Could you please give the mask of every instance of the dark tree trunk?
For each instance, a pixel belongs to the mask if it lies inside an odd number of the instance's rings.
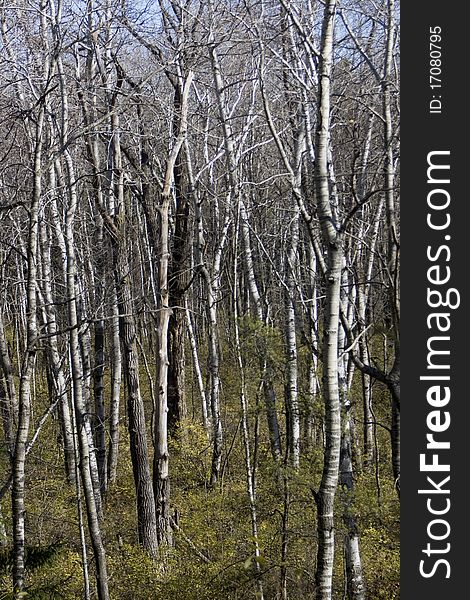
[[[124,378],[126,386],[128,418],[128,424],[130,439],[130,448],[137,502],[138,532],[139,541],[151,556],[156,556],[158,547],[154,498],[151,474],[149,464],[147,437],[144,404],[141,396],[139,376],[139,364],[136,339],[136,328],[133,313],[130,275],[126,249],[124,245],[125,236],[123,234],[120,239],[114,243],[114,264],[119,313],[119,322],[122,351]]]
[[[185,321],[186,317],[185,302],[185,291],[188,284],[188,277],[190,253],[189,212],[190,205],[187,190],[187,181],[183,159],[183,152],[180,151],[174,167],[174,183],[176,199],[176,210],[173,240],[173,248],[171,258],[168,281],[169,287],[169,302],[172,310],[169,323],[169,338],[168,351],[169,355],[168,380],[168,426],[170,435],[177,433],[179,425],[186,415],[185,380]],[[180,94],[175,92],[175,114],[179,115],[181,110]]]

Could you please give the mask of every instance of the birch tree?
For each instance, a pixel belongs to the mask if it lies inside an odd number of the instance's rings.
[[[17,421],[14,446],[11,459],[12,481],[13,549],[14,554],[13,575],[13,590],[16,597],[21,597],[25,588],[25,469],[26,451],[30,425],[32,394],[32,380],[35,367],[38,345],[37,299],[36,295],[38,262],[39,215],[42,196],[42,180],[45,116],[44,98],[49,92],[47,84],[51,69],[50,57],[46,47],[42,47],[40,76],[46,85],[41,88],[31,81],[28,93],[18,81],[16,88],[19,102],[25,107],[27,97],[39,99],[34,122],[25,124],[29,154],[32,165],[32,189],[29,203],[28,230],[26,248],[27,272],[26,287],[26,323],[27,328],[25,349],[20,372]],[[18,64],[8,33],[5,15],[2,13],[2,39],[6,52],[16,69]],[[3,343],[2,364],[9,386],[10,397],[14,404],[16,395],[9,374],[10,370],[8,353]],[[46,21],[44,16],[40,24],[42,34],[46,35]],[[43,2],[41,9],[45,10],[46,6]]]
[[[325,407],[325,454],[322,478],[317,497],[318,517],[318,543],[316,585],[316,596],[318,600],[330,600],[332,596],[332,580],[335,543],[334,504],[336,489],[338,481],[341,436],[340,421],[340,402],[338,380],[338,342],[340,310],[341,273],[343,262],[342,238],[335,220],[330,199],[328,164],[328,155],[330,124],[330,82],[332,67],[333,42],[336,6],[336,0],[329,0],[325,5],[323,20],[319,67],[319,89],[317,109],[315,180],[315,193],[318,215],[323,239],[327,252],[326,292],[323,349],[323,399]]]
[[[0,284],[0,503],[11,492],[12,512],[3,504],[0,511],[0,559],[12,563],[11,591],[93,598],[157,595],[163,598],[238,595],[288,599],[310,596],[325,600],[341,595],[357,600],[380,593],[396,597],[398,499],[392,484],[399,490],[399,259],[397,93],[397,9],[394,2],[264,2],[225,3],[172,0],[145,5],[89,0],[80,4],[43,0],[40,6],[1,4],[0,77]]]

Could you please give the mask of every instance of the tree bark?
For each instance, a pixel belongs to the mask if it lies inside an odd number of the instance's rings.
[[[189,203],[186,172],[183,152],[180,150],[173,169],[173,174],[175,193],[175,216],[172,254],[168,278],[169,294],[169,303],[171,310],[169,325],[168,354],[168,426],[170,434],[177,434],[180,423],[186,416],[185,377],[185,355],[184,351],[185,341],[185,295],[188,279],[190,248],[189,213]],[[179,132],[181,124],[182,97],[178,86],[176,86],[174,101],[174,131]]]
[[[340,416],[340,401],[338,381],[338,345],[341,279],[343,259],[342,240],[334,220],[330,199],[328,176],[328,157],[330,118],[330,84],[332,68],[332,55],[336,4],[336,0],[328,0],[325,4],[322,31],[319,70],[319,92],[317,110],[316,149],[316,159],[314,177],[317,208],[323,240],[327,251],[326,294],[323,333],[323,396],[325,408],[325,451],[322,478],[317,497],[318,519],[318,544],[316,580],[316,600],[331,600],[335,543],[334,510],[334,503],[338,480],[341,437]]]
[[[74,442],[71,413],[69,403],[69,394],[66,383],[66,376],[59,352],[59,341],[57,319],[54,305],[51,278],[50,250],[48,246],[48,235],[45,222],[42,222],[40,228],[40,240],[42,259],[42,283],[44,290],[44,299],[42,309],[44,313],[44,319],[45,329],[49,335],[47,354],[54,384],[54,394],[59,402],[60,421],[64,448],[65,471],[69,482],[75,483],[76,472]],[[63,261],[66,260],[65,243],[61,232],[60,244]],[[55,189],[55,178],[54,167],[52,167],[50,185]],[[66,281],[65,262],[62,262],[62,274],[64,283]],[[55,223],[57,216],[54,209],[52,217]]]
[[[295,273],[299,235],[299,213],[296,205],[294,215],[289,234],[286,262],[286,286],[284,290],[285,320],[285,349],[287,378],[286,387],[287,442],[289,453],[289,460],[294,468],[298,468],[300,463],[300,418],[298,400],[298,367],[297,350],[296,329],[295,300],[296,288]]]
[[[388,269],[390,281],[388,287],[394,339],[395,356],[393,365],[388,377],[388,385],[392,398],[392,463],[396,489],[399,496],[400,484],[400,452],[399,448],[400,430],[400,347],[399,328],[400,318],[399,305],[400,299],[399,276],[399,246],[395,203],[394,182],[395,174],[393,156],[393,122],[391,108],[391,74],[393,66],[393,51],[395,43],[395,0],[389,0],[387,15],[387,40],[383,79],[382,84],[385,159],[384,164],[385,194],[388,240]]]
[[[122,367],[122,362],[119,333],[119,312],[115,286],[113,286],[112,303],[112,309],[110,351],[112,361],[111,366],[111,385],[109,419],[109,431],[108,464],[107,469],[108,485],[115,482],[117,474],[117,467],[119,451],[120,426],[120,402]]]
[[[105,277],[104,268],[103,243],[103,226],[101,217],[97,217],[96,241],[97,249],[97,272],[95,280],[95,298],[97,317],[94,327],[94,336],[93,345],[94,361],[92,373],[93,377],[94,415],[94,440],[96,451],[96,458],[100,488],[101,495],[105,495],[107,484],[106,437],[105,420],[106,422],[104,390],[104,369],[105,357],[104,346],[105,342],[104,311],[104,281]]]
[[[83,387],[84,376],[81,357],[76,287],[76,263],[73,227],[78,202],[77,191],[74,184],[75,178],[71,156],[66,152],[66,160],[70,203],[66,216],[66,232],[65,236],[67,257],[67,282],[68,312],[70,332],[69,336],[72,383],[80,458],[79,464],[86,505],[88,525],[96,564],[97,590],[99,600],[109,600],[106,556],[99,523],[99,512],[91,470],[90,433],[89,412],[86,405]]]
[[[157,517],[157,532],[159,544],[171,544],[171,531],[169,517],[170,489],[169,470],[168,429],[168,367],[169,363],[168,348],[168,332],[171,310],[169,305],[170,299],[168,276],[168,269],[170,249],[169,244],[169,208],[171,189],[171,182],[176,162],[185,139],[187,130],[188,99],[193,76],[190,70],[185,80],[181,75],[179,82],[181,86],[180,92],[181,102],[180,109],[179,128],[175,142],[168,157],[159,208],[160,218],[159,245],[159,262],[158,269],[160,298],[159,299],[157,319],[157,402],[155,414],[154,444],[155,448],[153,474],[156,513]]]
[[[339,359],[338,370],[341,403],[342,407],[342,425],[340,459],[339,482],[341,486],[342,517],[345,528],[344,537],[344,545],[346,576],[346,586],[348,600],[365,600],[365,589],[360,551],[360,542],[356,516],[354,510],[355,491],[353,465],[352,415],[353,407],[350,399],[354,370],[354,365],[348,354],[344,353],[345,343],[345,331],[340,327],[339,336],[339,350],[341,354]],[[353,310],[354,304],[354,294],[350,293],[347,271],[343,269],[341,296],[343,303],[350,297],[350,309]]]
[[[138,538],[143,547],[151,556],[156,557],[158,546],[157,530],[154,495],[149,463],[145,413],[140,387],[139,368],[139,362],[136,341],[136,328],[133,314],[130,275],[125,244],[125,232],[123,226],[119,232],[120,236],[118,240],[113,238],[114,264],[116,286],[119,311],[119,323],[122,352],[124,378],[126,386],[128,419],[128,426],[130,438],[130,448],[137,502]]]
[[[31,382],[36,359],[38,330],[37,329],[36,301],[39,212],[42,184],[42,158],[44,114],[44,106],[41,106],[37,120],[34,147],[34,166],[32,200],[29,215],[29,228],[27,250],[27,261],[28,267],[26,289],[26,306],[27,328],[26,353],[21,366],[19,394],[18,423],[12,465],[13,482],[12,487],[13,547],[14,556],[13,575],[13,588],[15,597],[20,598],[25,588],[25,471],[26,449],[29,430],[31,411]]]
[[[11,359],[6,336],[5,335],[5,329],[3,317],[3,308],[0,308],[0,367],[4,378],[5,384],[1,383],[2,387],[2,398],[1,407],[5,438],[7,442],[11,460],[14,453],[14,432],[17,424],[18,410],[18,399],[16,387],[14,380]]]

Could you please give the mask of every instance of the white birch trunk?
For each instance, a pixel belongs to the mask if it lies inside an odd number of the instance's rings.
[[[342,241],[333,217],[333,209],[330,199],[328,161],[330,118],[330,83],[332,70],[334,26],[336,7],[336,0],[326,0],[324,11],[319,70],[319,91],[317,112],[315,180],[315,192],[318,213],[324,244],[327,250],[326,295],[326,310],[323,329],[323,391],[325,410],[325,452],[322,478],[317,498],[318,518],[318,544],[316,582],[316,600],[332,600],[332,591],[335,541],[334,504],[338,481],[341,437],[340,416],[340,401],[338,379],[338,344],[340,305],[341,275],[343,260]]]
[[[78,326],[78,316],[75,281],[76,277],[76,265],[73,226],[77,205],[76,190],[71,182],[76,181],[73,173],[72,160],[70,156],[66,156],[70,193],[70,205],[67,211],[66,222],[67,280],[68,309],[70,333],[70,357],[72,377],[72,382],[80,455],[80,469],[87,510],[88,525],[97,568],[97,587],[99,600],[109,600],[106,558],[99,522],[99,511],[96,501],[96,496],[91,472],[90,433],[89,415],[83,391],[83,372],[81,357]]]
[[[44,326],[49,336],[47,350],[54,386],[54,393],[59,402],[59,410],[64,449],[65,472],[70,483],[75,483],[76,470],[73,432],[69,400],[69,396],[63,362],[60,355],[57,317],[55,312],[51,279],[50,244],[45,222],[43,221],[40,227],[40,241],[42,260],[42,271],[41,284],[44,290],[43,295],[42,310],[44,314]],[[49,182],[55,189],[55,179]],[[62,274],[65,282],[65,270]]]
[[[80,349],[77,288],[76,250],[74,236],[74,226],[78,205],[77,181],[72,157],[64,142],[68,141],[69,129],[69,110],[63,65],[59,55],[56,60],[58,78],[61,83],[61,120],[62,128],[60,132],[61,142],[65,148],[63,152],[66,169],[66,179],[60,169],[60,163],[56,160],[58,182],[68,193],[68,203],[65,214],[65,232],[64,236],[66,257],[66,288],[69,332],[69,348],[74,406],[80,459],[79,464],[86,505],[88,526],[96,565],[97,592],[99,600],[109,600],[109,596],[106,555],[99,522],[99,508],[93,482],[91,467],[92,460],[89,443],[92,438],[83,385],[83,368]],[[57,23],[56,34],[60,35],[60,23]]]
[[[191,70],[184,81],[181,75],[181,112],[179,122],[179,130],[174,144],[168,157],[159,208],[160,218],[159,244],[155,250],[159,249],[159,266],[158,270],[160,298],[158,303],[157,326],[157,403],[155,415],[155,426],[154,435],[155,449],[153,469],[153,477],[157,523],[157,537],[160,545],[167,545],[171,543],[171,532],[169,516],[170,492],[168,434],[168,368],[169,364],[168,345],[168,330],[170,317],[168,273],[169,253],[169,208],[172,178],[176,161],[186,137],[189,93],[193,77]]]
[[[353,445],[352,434],[353,406],[350,399],[351,388],[354,371],[354,366],[348,354],[344,353],[345,345],[345,333],[342,326],[339,331],[339,338],[338,343],[340,355],[338,363],[338,371],[342,412],[342,423],[340,461],[339,482],[341,486],[342,515],[345,531],[343,536],[344,540],[345,567],[346,573],[346,589],[349,600],[365,600],[365,586],[362,569],[359,534],[353,503],[355,493],[353,463]],[[348,272],[344,269],[342,275],[341,299],[344,305],[348,300],[349,313],[353,312],[355,303],[354,290],[349,290]],[[348,321],[352,318],[352,314],[348,314]]]
[[[287,371],[286,392],[287,434],[287,441],[289,452],[289,458],[294,468],[298,468],[300,463],[300,420],[298,400],[298,368],[295,306],[296,284],[295,275],[299,234],[299,211],[296,205],[288,237],[287,248],[286,273],[286,286],[284,290],[285,322],[286,373]]]
[[[19,394],[18,423],[12,465],[13,482],[12,487],[13,547],[14,556],[13,575],[13,588],[15,595],[19,597],[25,589],[25,472],[26,449],[28,437],[31,413],[32,378],[34,369],[37,351],[37,336],[38,336],[36,311],[37,261],[39,206],[41,197],[42,179],[42,158],[44,114],[44,106],[41,106],[37,120],[34,145],[34,163],[32,199],[29,215],[29,228],[27,248],[27,262],[28,266],[26,288],[26,304],[27,330],[26,353],[21,366]]]
[[[117,472],[117,465],[119,452],[120,422],[120,398],[121,390],[122,362],[119,333],[119,313],[117,301],[116,291],[114,286],[112,297],[112,308],[110,351],[112,361],[111,366],[111,391],[110,395],[109,428],[108,463],[107,470],[108,485],[115,483]]]

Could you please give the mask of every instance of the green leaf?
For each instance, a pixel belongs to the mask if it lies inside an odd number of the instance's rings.
[[[266,558],[261,555],[260,555],[256,557],[255,556],[255,560],[261,567],[265,567],[267,564]]]

